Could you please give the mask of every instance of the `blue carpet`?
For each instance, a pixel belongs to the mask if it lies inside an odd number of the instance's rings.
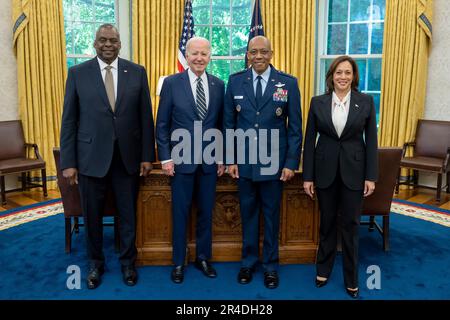
[[[84,227],[73,239],[73,249],[70,255],[64,253],[64,220],[62,215],[55,215],[18,226],[0,232],[0,299],[32,299],[37,300],[46,299],[53,300],[92,299],[187,300],[260,300],[284,300],[349,299],[344,290],[342,270],[342,256],[338,255],[333,272],[327,286],[317,289],[314,284],[315,269],[313,265],[282,265],[279,270],[280,286],[274,290],[266,289],[263,284],[263,276],[260,269],[255,275],[253,282],[245,286],[237,283],[236,278],[240,263],[214,263],[218,273],[217,279],[207,279],[192,264],[187,267],[183,284],[179,285],[173,284],[170,279],[171,266],[154,266],[138,267],[139,281],[135,287],[127,287],[122,283],[119,263],[113,247],[113,235],[112,228],[105,228],[105,251],[107,267],[101,286],[95,290],[86,290],[85,279],[87,266],[84,245]],[[360,300],[394,299],[398,300],[409,299],[450,299],[450,282],[447,277],[450,266],[450,229],[433,223],[396,214],[391,214],[391,224],[390,251],[386,253],[382,249],[382,239],[377,232],[368,232],[366,226],[362,226],[360,232]],[[67,275],[66,270],[69,265],[79,265],[81,269],[81,290],[69,290],[66,286]],[[378,265],[381,271],[381,289],[370,290],[366,285],[366,281],[370,275],[366,271],[369,265]]]

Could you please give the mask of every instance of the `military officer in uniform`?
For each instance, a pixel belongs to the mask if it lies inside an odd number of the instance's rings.
[[[302,128],[300,94],[296,78],[275,69],[270,63],[272,56],[271,42],[265,37],[257,36],[250,40],[247,55],[252,67],[230,76],[226,93],[224,107],[224,129],[228,131],[235,130],[234,140],[225,135],[227,171],[232,177],[238,179],[238,185],[243,239],[241,268],[238,275],[238,283],[247,284],[252,280],[252,276],[259,259],[259,218],[261,210],[264,218],[264,238],[262,262],[264,273],[264,283],[267,288],[276,288],[279,283],[278,270],[279,254],[278,240],[279,234],[280,206],[283,184],[294,176],[294,170],[298,169],[301,156]],[[245,132],[247,138],[238,142],[238,131]],[[245,158],[240,160],[239,154],[243,149]],[[267,163],[265,156],[269,156],[271,162]],[[253,153],[257,145],[257,153]]]

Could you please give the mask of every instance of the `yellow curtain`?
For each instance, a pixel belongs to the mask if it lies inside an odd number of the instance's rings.
[[[65,37],[62,4],[62,0],[13,0],[13,15],[12,19],[13,27],[13,45],[17,60],[19,107],[19,117],[22,121],[26,141],[36,143],[39,147],[40,152],[47,165],[47,175],[51,178],[57,176],[52,152],[53,146],[59,146],[59,136],[61,113],[64,95],[64,85],[67,73],[65,50]],[[49,187],[56,187],[51,182]]]
[[[177,72],[177,54],[179,37],[182,26],[182,21],[184,5],[184,0],[173,0],[169,1],[151,0],[132,0],[132,35],[133,61],[144,66],[148,74],[154,117],[156,117],[156,109],[157,103],[156,92],[158,81],[160,76],[169,75]]]
[[[380,113],[380,119],[379,146],[401,146],[407,141],[413,141],[417,120],[423,115],[425,100],[429,52],[431,44],[432,24],[432,0],[386,0],[386,11],[384,35]]]
[[[310,100],[314,93],[315,61],[315,36],[316,14],[316,0],[260,0],[265,34],[271,41],[274,53],[272,62],[275,68],[297,77],[301,94],[303,128],[303,132],[306,127],[306,121],[309,108]]]

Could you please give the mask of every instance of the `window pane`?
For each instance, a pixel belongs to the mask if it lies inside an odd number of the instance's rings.
[[[231,23],[230,6],[230,0],[212,0],[212,22],[213,24],[222,25],[230,25]]]
[[[363,91],[367,90],[366,87],[366,61],[368,60],[364,59],[355,59],[358,67],[359,75],[359,85],[358,87],[359,91]]]
[[[210,64],[208,66],[208,72],[209,72],[219,78],[225,82],[227,82],[228,78],[230,74],[230,60],[211,60]]]
[[[202,26],[202,27],[195,26],[194,28],[195,32],[195,36],[203,37],[209,40],[210,40],[210,28],[206,26]]]
[[[210,22],[210,1],[208,0],[194,0],[192,6],[193,6],[193,10],[194,24],[195,26],[203,24],[209,24]]]
[[[372,96],[373,96],[374,100],[375,107],[376,111],[376,116],[377,128],[379,123],[379,118],[380,100],[380,93],[374,93],[370,92],[372,93],[367,93]]]
[[[383,42],[383,36],[384,24],[382,23],[374,23],[372,25],[371,54],[382,54]]]
[[[384,20],[385,14],[385,0],[373,0],[372,16],[372,20]]]
[[[350,21],[368,21],[370,16],[370,0],[351,0],[350,11]]]
[[[351,24],[350,29],[349,54],[368,54],[368,24]]]
[[[226,56],[230,54],[230,28],[226,27],[213,27],[212,30],[212,54],[215,55],[222,56]]]
[[[76,64],[80,64],[80,63],[93,59],[90,57],[88,58],[76,58]]]
[[[369,69],[368,72],[368,90],[371,91],[380,91],[381,89],[381,63],[382,63],[381,59],[369,59],[368,64]]]
[[[69,68],[75,65],[75,59],[73,58],[67,58],[67,67]]]
[[[65,22],[65,29],[66,47],[66,53],[69,54],[73,54],[74,52],[73,40],[72,27],[72,23],[68,22]]]
[[[346,40],[347,26],[345,25],[330,25],[329,24],[328,29],[327,53],[327,54],[331,55],[338,54],[345,54],[346,52]]]
[[[245,66],[245,60],[243,59],[239,59],[241,60],[231,60],[231,73],[233,74],[235,73],[243,70],[246,69]]]
[[[237,24],[250,25],[251,21],[252,10],[251,5],[251,0],[232,0],[233,22],[233,24]]]
[[[95,0],[95,15],[96,21],[99,21],[107,23],[114,23],[115,21],[115,13],[114,6],[115,8],[114,0]]]
[[[72,0],[64,0],[63,3],[63,10],[64,20],[72,20],[72,10],[73,6],[72,4]]]
[[[94,17],[93,15],[92,4],[92,0],[72,0],[71,17],[74,21],[93,21]]]
[[[232,51],[231,55],[234,56],[241,56],[245,55],[248,39],[248,27],[233,27],[232,30]]]
[[[329,17],[328,21],[331,22],[345,22],[347,21],[348,13],[348,1],[346,0],[329,0]]]
[[[73,23],[74,49],[74,54],[88,54],[92,55],[96,53],[93,47],[93,44],[95,37],[94,25],[91,23]]]

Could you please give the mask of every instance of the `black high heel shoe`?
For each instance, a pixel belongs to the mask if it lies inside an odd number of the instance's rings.
[[[315,283],[316,287],[319,288],[325,286],[327,283],[328,279],[322,280],[317,279],[317,278],[316,276]]]
[[[357,299],[359,294],[359,289],[353,290],[351,290],[347,288],[346,287],[346,291],[349,296],[354,299]]]

